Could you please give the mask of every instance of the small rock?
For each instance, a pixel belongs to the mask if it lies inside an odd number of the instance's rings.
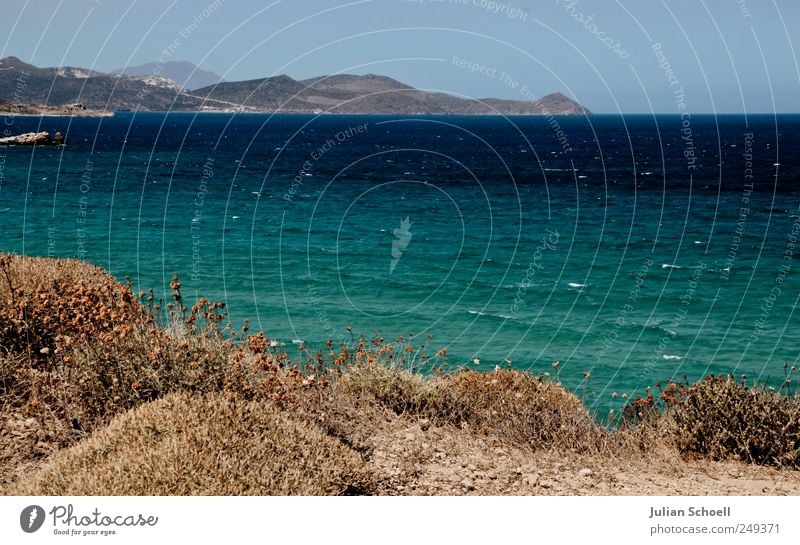
[[[467,467],[468,470],[473,472],[477,471],[477,466],[474,464],[469,464]]]
[[[42,354],[46,355],[50,353],[50,349],[47,347],[42,347],[39,352]]]
[[[475,488],[474,484],[470,479],[466,478],[459,483],[468,491],[472,491],[476,489]]]
[[[422,418],[419,422],[420,427],[422,431],[426,431],[428,430],[430,426],[430,421],[426,418]]]
[[[579,471],[579,476],[583,477],[587,477],[593,475],[593,471],[588,468],[584,468]]]
[[[537,486],[539,483],[539,479],[538,475],[524,475],[523,480],[524,484],[528,486]]]

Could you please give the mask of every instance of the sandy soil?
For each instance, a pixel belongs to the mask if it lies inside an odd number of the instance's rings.
[[[368,456],[369,462],[382,477],[385,484],[383,493],[393,495],[767,495],[800,495],[800,471],[778,469],[735,462],[717,462],[702,460],[682,460],[676,456],[631,461],[629,455],[624,459],[614,459],[613,454],[601,460],[595,455],[547,450],[533,452],[503,444],[491,438],[461,430],[431,427],[424,421],[395,426],[368,439],[365,444],[371,451]]]

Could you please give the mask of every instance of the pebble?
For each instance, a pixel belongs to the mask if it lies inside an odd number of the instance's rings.
[[[459,483],[468,491],[472,491],[476,489],[475,488],[474,484],[470,479],[466,478]]]
[[[426,418],[422,418],[419,422],[420,427],[422,431],[426,431],[428,430],[430,426],[430,421]]]
[[[537,486],[539,483],[539,479],[538,475],[524,475],[523,480],[524,484],[528,486]]]
[[[582,477],[587,477],[593,475],[593,471],[588,468],[584,468],[579,471],[579,475]]]

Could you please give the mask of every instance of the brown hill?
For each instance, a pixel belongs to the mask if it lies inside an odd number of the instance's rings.
[[[585,107],[559,93],[551,94],[534,101],[460,98],[446,93],[419,90],[387,77],[373,74],[323,76],[298,81],[286,75],[236,82],[222,82],[190,92],[174,81],[158,75],[111,75],[75,67],[41,68],[25,63],[16,57],[0,58],[0,99],[17,104],[37,103],[47,106],[61,106],[78,103],[95,110],[194,111],[237,111],[260,112],[370,114],[491,114],[514,115],[558,114],[579,115],[591,113]]]
[[[532,115],[545,113],[575,115],[591,113],[585,107],[559,93],[547,95],[536,101],[520,101],[489,98],[485,99],[473,99],[461,98],[445,93],[419,90],[385,76],[369,74],[362,76],[350,75],[323,76],[299,81],[285,75],[247,81],[222,83],[194,91],[193,96],[209,101],[207,107],[216,107],[216,103],[227,103],[239,105],[245,109],[259,111],[277,111],[304,113],[325,112],[347,114],[475,114]]]

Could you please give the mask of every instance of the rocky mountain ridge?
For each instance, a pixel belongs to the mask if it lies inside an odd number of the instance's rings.
[[[90,110],[259,112],[263,113],[412,114],[463,115],[583,115],[591,113],[587,108],[560,93],[549,94],[533,101],[506,100],[493,98],[477,99],[463,98],[442,92],[416,89],[386,76],[371,74],[321,76],[304,80],[296,80],[286,75],[231,82],[222,81],[192,91],[154,70],[146,75],[113,75],[75,67],[41,68],[28,64],[15,57],[0,58],[0,100],[18,104],[37,103],[48,107],[80,104]]]

